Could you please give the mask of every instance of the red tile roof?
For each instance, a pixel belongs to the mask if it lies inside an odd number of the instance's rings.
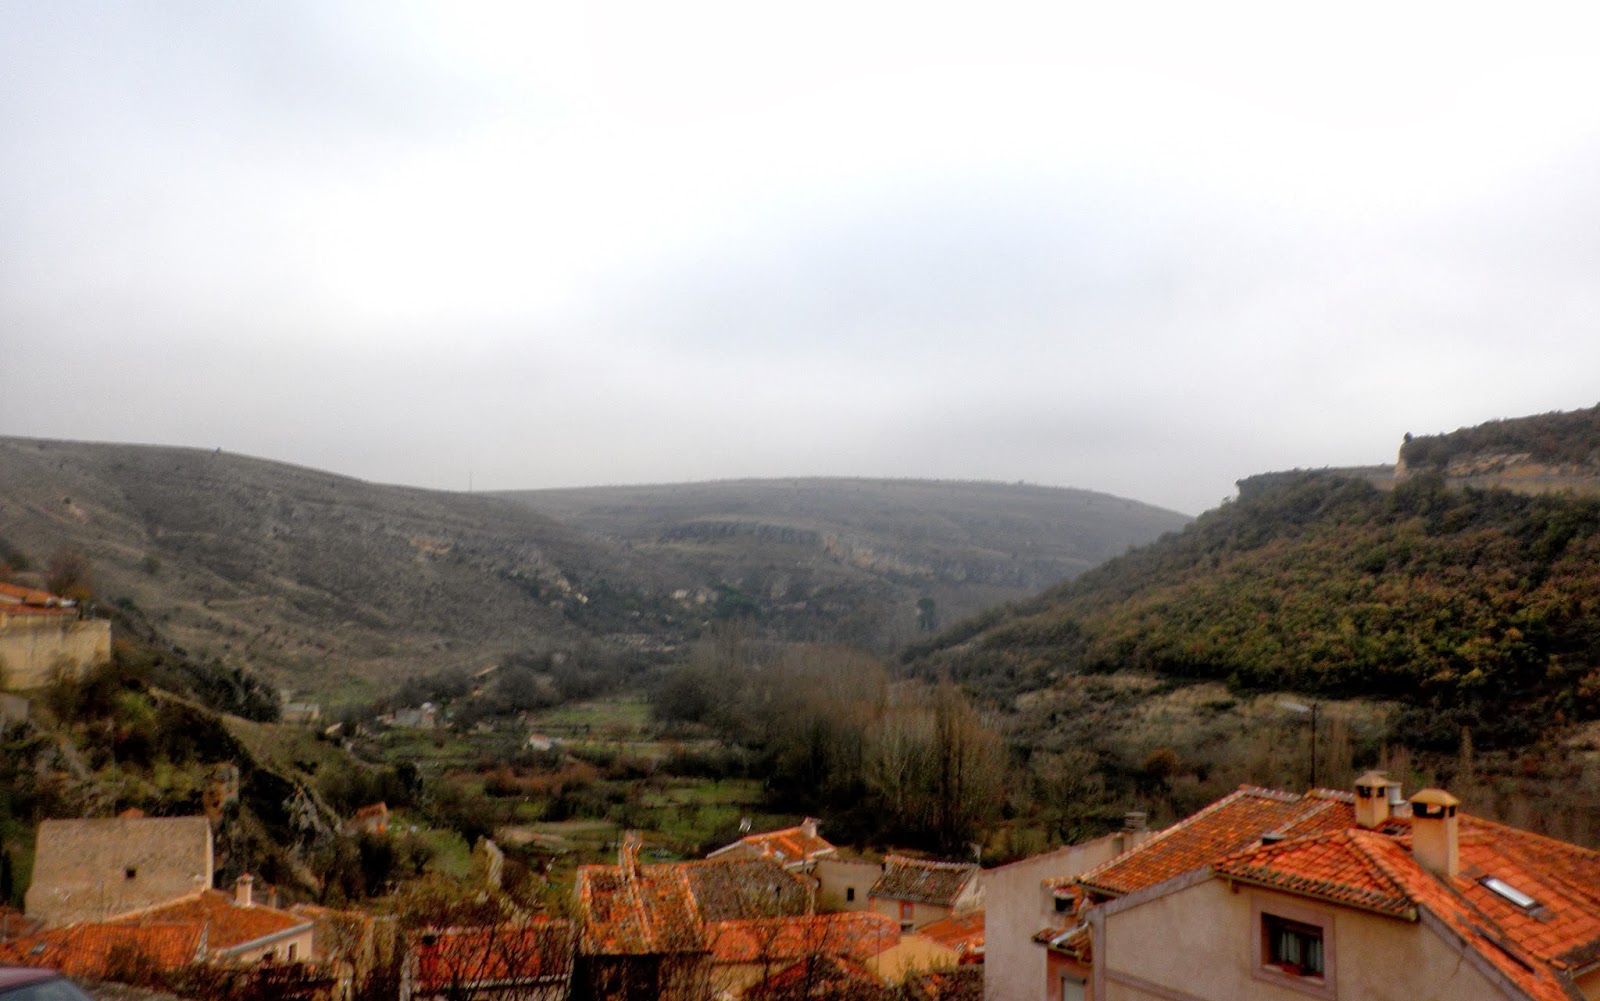
[[[203,890],[166,903],[113,918],[105,924],[132,927],[166,924],[195,924],[205,927],[207,949],[210,954],[227,953],[258,941],[311,929],[312,923],[304,918],[272,907],[257,905],[246,907],[238,906],[233,895],[215,890]]]
[[[586,955],[639,955],[706,951],[707,934],[684,870],[678,866],[637,865],[630,878],[621,866],[581,866],[577,873],[575,889],[581,916],[578,949]]]
[[[712,959],[717,963],[736,964],[794,960],[810,954],[825,953],[844,956],[862,961],[899,943],[901,935],[899,922],[891,917],[866,911],[716,922],[710,929]]]
[[[51,930],[0,943],[0,961],[22,965],[51,967],[73,977],[104,979],[135,966],[150,966],[160,970],[171,970],[200,960],[204,949],[205,930],[203,925],[192,921],[131,927],[106,923],[84,923]]]
[[[870,897],[920,902],[943,906],[953,906],[972,880],[978,876],[980,869],[976,864],[926,861],[891,854],[885,858],[883,873],[868,892]]]
[[[0,606],[11,606],[19,603],[24,605],[41,606],[59,605],[68,600],[46,591],[0,582]]]
[[[868,970],[853,961],[825,954],[817,956],[809,956],[748,989],[743,997],[752,1001],[787,1001],[794,998],[848,998],[863,1001],[893,996],[881,980]]]
[[[706,951],[711,945],[706,925],[716,922],[804,913],[808,902],[807,884],[773,859],[764,857],[717,859],[653,865],[580,866],[575,889],[581,910],[580,948],[589,955],[638,955]]]
[[[964,915],[948,917],[926,925],[918,929],[918,935],[931,939],[961,954],[963,962],[980,961],[984,951],[985,913],[980,910]]]
[[[905,995],[913,1001],[980,1001],[984,996],[984,972],[976,967],[963,967],[952,970],[933,970],[913,975],[905,983]]]
[[[1072,880],[1103,895],[1122,896],[1201,868],[1218,859],[1254,845],[1264,833],[1276,832],[1301,836],[1352,826],[1355,818],[1349,797],[1323,789],[1300,795],[1244,785],[1231,794],[1152,836],[1137,848],[1071,880],[1056,880],[1050,885],[1061,886]]]
[[[1089,892],[1132,892],[1187,872],[1208,869],[1220,877],[1410,921],[1429,913],[1528,996],[1543,1001],[1566,1001],[1575,996],[1571,975],[1600,961],[1600,853],[1465,814],[1457,814],[1460,869],[1448,880],[1425,869],[1412,855],[1410,818],[1398,818],[1373,831],[1357,827],[1342,799],[1313,792],[1303,797],[1246,787],[1161,833],[1133,851],[1078,878]],[[1069,951],[1080,937],[1066,929],[1047,929],[1035,938]],[[1526,908],[1490,889],[1483,881],[1493,876],[1534,900]],[[1231,841],[1237,846],[1207,860],[1204,853]],[[1260,834],[1277,832],[1287,838],[1261,843]]]
[[[447,929],[419,934],[413,949],[417,990],[426,993],[441,993],[457,990],[564,983],[571,974],[572,928],[570,922],[537,917],[522,925],[504,925]]]
[[[737,842],[711,853],[708,857],[715,858],[740,848],[771,857],[784,864],[813,860],[818,857],[835,853],[835,847],[816,833],[815,822],[808,820],[806,824],[743,837]]]
[[[1416,905],[1396,870],[1407,866],[1409,858],[1392,837],[1359,829],[1350,829],[1256,847],[1227,857],[1211,866],[1214,873],[1237,880],[1410,920],[1416,919]]]

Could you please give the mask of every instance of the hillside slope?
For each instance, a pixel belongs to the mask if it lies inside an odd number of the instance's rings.
[[[778,639],[840,639],[888,649],[941,615],[949,619],[1032,592],[1186,521],[1183,516],[1101,494],[1002,485],[810,481],[533,493],[514,497],[451,493],[381,485],[280,463],[203,450],[0,438],[0,562],[44,564],[62,547],[80,548],[93,564],[98,598],[196,657],[263,672],[276,683],[327,697],[386,695],[402,677],[447,668],[478,669],[510,652],[574,651],[594,642],[612,651],[667,647],[717,619],[745,618]]]
[[[1365,480],[1331,473],[1276,474],[1241,483],[1240,499],[1203,515],[1185,531],[1115,560],[1026,603],[954,629],[908,658],[919,672],[948,672],[1008,700],[1078,674],[1133,671],[1183,680],[1225,682],[1236,692],[1288,689],[1318,696],[1390,698],[1410,708],[1396,720],[1395,739],[1419,748],[1454,748],[1465,725],[1481,747],[1525,743],[1555,720],[1600,718],[1600,500],[1569,494],[1530,495],[1454,485],[1436,472],[1413,475],[1384,492]]]
[[[372,484],[318,471],[219,452],[175,448],[0,439],[0,541],[38,566],[64,545],[83,549],[93,565],[100,600],[134,604],[166,637],[191,651],[262,671],[284,684],[325,693],[362,680],[383,683],[420,670],[456,666],[477,668],[501,653],[577,636],[591,610],[585,600],[590,585],[625,592],[660,592],[675,582],[628,552],[505,500]]]
[[[803,478],[512,492],[503,494],[551,516],[586,528],[674,564],[698,580],[703,600],[746,601],[786,635],[889,647],[904,643],[938,620],[952,621],[998,603],[1029,595],[1188,523],[1182,514],[1091,491],[984,482]]]

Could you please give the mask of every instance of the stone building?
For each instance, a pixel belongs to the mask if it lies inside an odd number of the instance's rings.
[[[32,880],[25,900],[26,914],[52,926],[84,921],[97,921],[162,903],[212,887],[214,872],[212,829],[206,817],[149,818],[144,816],[106,819],[48,820],[40,824]]]

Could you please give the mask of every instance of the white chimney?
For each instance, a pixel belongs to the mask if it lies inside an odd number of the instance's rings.
[[[805,837],[812,838],[818,837],[818,828],[819,822],[816,818],[806,817],[801,824],[802,833]]]
[[[1381,772],[1369,770],[1355,780],[1355,815],[1358,826],[1367,829],[1377,829],[1390,819],[1389,786],[1388,778]]]
[[[253,904],[253,877],[248,873],[243,873],[236,882],[236,904],[241,907],[250,908]]]
[[[1414,860],[1426,869],[1446,879],[1453,879],[1459,871],[1459,835],[1457,811],[1460,801],[1444,790],[1431,788],[1420,791],[1411,798],[1412,814],[1412,849]]]

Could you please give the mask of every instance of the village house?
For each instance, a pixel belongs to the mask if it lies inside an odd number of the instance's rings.
[[[807,817],[800,825],[748,836],[708,854],[708,858],[765,856],[778,861],[791,871],[807,874],[816,886],[817,907],[830,910],[865,911],[869,906],[868,896],[872,886],[883,873],[882,863],[858,854],[841,850],[819,835],[820,821]]]
[[[815,893],[806,881],[767,856],[724,858],[678,863],[646,865],[637,861],[641,841],[631,831],[619,847],[619,864],[580,866],[575,885],[578,912],[577,955],[573,977],[574,998],[615,998],[698,997],[708,990],[718,977],[716,947],[725,922],[809,916]]]
[[[1036,936],[1048,955],[1048,974],[1030,996],[1057,999],[1201,1001],[1205,999],[1386,998],[1520,999],[1559,1001],[1600,996],[1600,853],[1460,813],[1458,800],[1440,789],[1423,790],[1405,801],[1383,774],[1370,772],[1357,779],[1355,794],[1320,789],[1299,795],[1246,786],[1149,839],[1138,848],[1052,888],[1067,903],[1059,921]]]
[[[871,888],[883,874],[883,862],[877,858],[849,850],[839,850],[836,854],[816,860],[810,874],[817,884],[818,908],[849,911],[869,911]]]
[[[49,927],[102,920],[211,888],[214,879],[212,830],[206,817],[149,818],[140,816],[99,819],[45,820],[39,827],[32,880],[25,898],[26,913]]]
[[[247,965],[261,962],[282,963],[306,963],[312,960],[314,948],[314,921],[310,918],[254,901],[254,878],[245,873],[236,881],[234,894],[208,888],[155,906],[114,917],[105,923],[126,928],[190,925],[205,929],[203,958],[209,962]]]
[[[814,914],[714,922],[709,929],[712,969],[712,987],[719,996],[742,997],[788,975],[792,967],[823,957],[837,957],[869,969],[873,960],[899,943],[902,936],[897,922],[883,916],[857,912],[853,913]]]
[[[709,859],[766,857],[772,859],[793,872],[810,872],[817,860],[835,854],[836,848],[818,834],[819,822],[816,818],[806,818],[800,825],[743,837],[736,842],[707,854]]]
[[[799,999],[825,999],[829,1001],[896,1001],[898,993],[885,985],[872,971],[845,957],[827,954],[808,955],[748,991],[742,996],[749,1001],[795,1001]]]
[[[296,903],[286,909],[290,914],[312,924],[312,950],[308,961],[324,972],[333,984],[332,1001],[344,1001],[351,996],[356,985],[364,981],[380,966],[396,956],[399,945],[397,924],[393,916],[378,917],[360,910],[345,910],[307,903]]]
[[[44,591],[0,582],[0,687],[23,690],[41,687],[49,683],[57,670],[64,668],[78,672],[109,660],[111,653],[111,626],[108,619],[85,619],[76,602]]]
[[[975,965],[985,962],[986,914],[982,909],[942,919],[923,926],[915,933],[948,951],[952,962],[942,965]]]
[[[990,1001],[1035,998],[1046,977],[1047,955],[1032,938],[1039,929],[1061,919],[1058,909],[1067,905],[1052,890],[1050,884],[1066,881],[1139,845],[1150,836],[1142,813],[1129,813],[1122,831],[983,871],[984,902],[984,997]]]
[[[311,920],[253,902],[253,879],[247,875],[240,877],[234,895],[211,889],[196,891],[152,907],[143,908],[98,921],[86,921],[40,931],[11,940],[0,953],[0,960],[34,966],[49,965],[74,975],[98,979],[124,975],[130,971],[171,970],[196,962],[247,965],[262,963],[304,963],[311,959],[314,939]]]
[[[206,928],[196,924],[131,927],[101,922],[87,922],[44,931],[34,931],[21,935],[0,935],[0,964],[49,967],[77,979],[108,980],[148,971],[168,972],[204,960]]]
[[[931,970],[908,978],[904,986],[904,998],[908,1001],[980,1001],[985,995],[986,976],[983,967],[965,966],[952,969]]]
[[[345,833],[353,835],[365,834],[381,836],[387,834],[389,830],[391,814],[385,802],[378,802],[359,808],[343,825]]]
[[[426,931],[414,937],[403,968],[399,1001],[449,1001],[463,997],[500,1001],[565,1001],[572,986],[573,930],[571,922],[538,915],[523,922],[479,927],[454,928]]]
[[[979,909],[984,901],[979,866],[975,864],[925,861],[892,854],[886,857],[882,874],[869,891],[869,910],[896,918],[904,930],[913,930],[941,919]]]

